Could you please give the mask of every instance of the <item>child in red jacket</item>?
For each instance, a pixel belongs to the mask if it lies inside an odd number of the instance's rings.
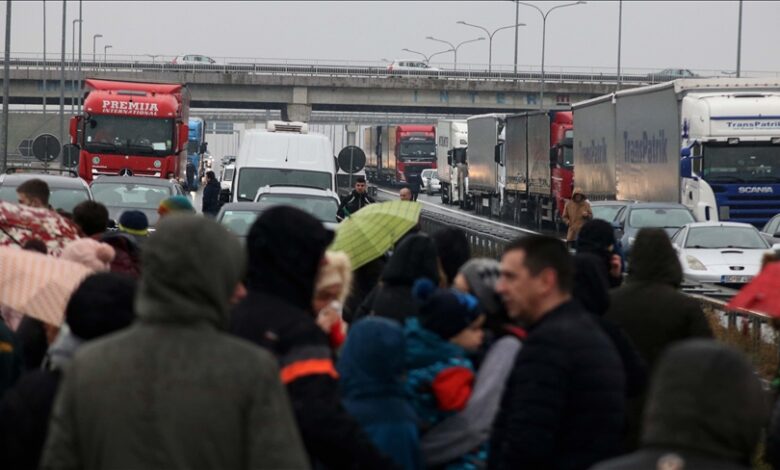
[[[342,319],[342,306],[349,293],[352,277],[350,260],[344,252],[326,252],[325,261],[318,275],[313,303],[313,310],[317,316],[317,323],[329,336],[330,344],[333,350],[338,350],[344,342],[346,335],[346,324]]]

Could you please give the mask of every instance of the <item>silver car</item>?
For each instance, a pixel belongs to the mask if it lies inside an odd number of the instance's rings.
[[[431,195],[435,193],[439,193],[441,190],[441,184],[439,179],[438,174],[436,169],[426,169],[421,172],[420,176],[422,181],[421,190],[426,192],[426,194]]]
[[[757,275],[761,268],[762,257],[771,247],[754,226],[744,223],[722,222],[703,222],[686,224],[671,238],[678,255],[686,280],[704,283],[713,283],[738,287],[749,282]]]

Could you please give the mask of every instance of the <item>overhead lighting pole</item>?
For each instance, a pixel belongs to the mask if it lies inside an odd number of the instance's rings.
[[[446,44],[450,46],[451,50],[454,54],[454,64],[453,69],[457,71],[457,52],[460,47],[466,44],[475,42],[480,41],[486,38],[482,37],[464,41],[458,44],[457,46],[452,43],[448,41],[442,40],[431,36],[427,36],[426,39]]]
[[[423,57],[426,63],[430,63],[430,60],[437,55],[443,54],[448,52],[452,52],[452,50],[450,49],[434,53],[428,56],[423,53],[405,48],[401,50],[403,51],[419,55]],[[387,59],[383,59],[381,60],[385,60]]]
[[[3,82],[3,97],[2,120],[2,141],[0,145],[2,153],[2,169],[4,173],[7,169],[8,151],[8,126],[10,91],[9,85],[10,79],[10,52],[11,30],[11,22],[12,4],[11,0],[6,0],[6,7],[5,42],[4,59]]]
[[[543,109],[544,90],[545,82],[545,71],[544,69],[545,59],[546,23],[548,15],[553,11],[562,8],[579,5],[588,3],[585,1],[581,1],[555,6],[547,10],[546,12],[542,10],[537,6],[529,3],[517,1],[518,4],[534,8],[542,16],[543,24],[542,45],[541,68],[540,104],[540,109]]]
[[[42,0],[43,13],[43,70],[42,80],[43,90],[43,98],[42,102],[43,110],[43,116],[46,117],[47,97],[47,81],[46,44],[46,0]]]
[[[75,42],[76,24],[82,21],[79,19],[73,19],[72,22],[72,36],[71,59],[71,64],[76,61],[76,51]],[[75,104],[74,93],[73,89],[71,89],[71,113],[75,113]],[[73,80],[71,80],[71,85],[73,85]]]
[[[105,45],[104,48],[104,62],[107,63],[107,50],[113,47],[112,45]]]
[[[499,31],[512,28],[516,29],[520,26],[527,26],[523,23],[516,23],[515,25],[511,25],[498,28],[491,32],[484,27],[466,22],[461,20],[456,23],[459,24],[477,28],[483,31],[488,35],[489,41],[489,64],[488,71],[491,72],[492,70],[492,44],[494,35]]]
[[[82,105],[81,81],[82,79],[81,69],[82,65],[82,28],[83,24],[82,11],[82,0],[79,0],[79,29],[78,54],[77,77],[78,77],[76,94],[77,92],[78,110],[79,114],[81,113]]]
[[[104,36],[101,34],[94,34],[93,37],[93,63],[96,62],[96,42],[97,38],[101,38]]]
[[[617,62],[617,75],[616,80],[617,86],[617,90],[620,90],[621,84],[621,51],[622,29],[622,0],[619,0],[619,18],[618,39]]]
[[[737,55],[736,76],[737,78],[741,77],[741,53],[742,31],[742,21],[743,1],[741,0],[739,2],[738,27],[738,32]]]
[[[67,6],[67,0],[63,0],[62,17],[61,55],[60,72],[60,106],[59,104],[60,112],[60,142],[65,143],[65,113],[64,109],[65,105],[65,69],[66,47]]]

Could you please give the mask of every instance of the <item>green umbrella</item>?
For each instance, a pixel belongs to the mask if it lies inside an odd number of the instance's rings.
[[[349,256],[353,271],[380,257],[390,249],[401,237],[418,224],[422,206],[420,202],[400,201],[393,201],[371,204],[364,207],[341,223],[337,229],[335,239],[329,250],[345,252]]]

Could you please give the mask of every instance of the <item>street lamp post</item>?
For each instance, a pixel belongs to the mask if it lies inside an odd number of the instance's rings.
[[[76,24],[78,23],[80,24],[82,20],[78,19],[74,19],[72,22],[72,51],[71,58],[72,62],[75,62],[76,56],[75,38],[76,28]],[[74,113],[75,109],[75,100],[72,92],[71,94],[71,113]],[[71,85],[73,82],[71,79]]]
[[[621,82],[621,51],[622,29],[622,0],[619,0],[619,20],[618,39],[617,62],[617,75],[616,79],[617,87],[616,85],[617,90],[620,90]]]
[[[101,38],[104,36],[101,34],[94,34],[93,37],[93,62],[96,62],[96,42],[97,38]]]
[[[545,73],[544,69],[545,59],[546,23],[548,15],[553,11],[561,8],[588,3],[585,1],[579,1],[571,3],[555,6],[549,9],[545,12],[535,5],[528,3],[519,1],[516,3],[533,8],[539,12],[542,17],[543,23],[542,53],[541,62],[541,75],[540,98],[540,109],[543,109],[544,88],[545,82]]]
[[[42,81],[43,89],[43,99],[42,103],[43,107],[43,115],[45,119],[46,113],[47,91],[47,85],[46,81],[47,77],[46,50],[46,5],[45,0],[42,1],[43,11],[43,77]]]
[[[494,35],[499,31],[507,29],[514,28],[521,26],[527,26],[523,23],[516,23],[515,25],[511,25],[498,28],[491,32],[487,29],[481,26],[469,23],[461,20],[456,23],[459,24],[468,26],[480,29],[485,32],[488,36],[489,40],[489,65],[488,72],[492,72],[492,43]]]
[[[742,13],[743,1],[741,0],[739,2],[738,28],[737,58],[736,73],[737,78],[741,77],[741,53],[742,31]]]
[[[423,53],[405,48],[401,50],[407,52],[408,52],[422,56],[427,64],[429,64],[431,59],[437,55],[443,54],[448,52],[452,52],[452,49],[450,49],[434,53],[429,56],[428,56]]]
[[[442,40],[431,36],[427,36],[426,39],[446,44],[450,46],[451,50],[454,54],[454,64],[453,69],[457,71],[457,50],[462,46],[466,44],[475,42],[480,41],[486,39],[483,37],[481,37],[461,42],[457,46],[453,44],[448,41]]]
[[[107,50],[113,47],[111,46],[113,45],[105,45],[104,48],[104,63],[107,62]]]

